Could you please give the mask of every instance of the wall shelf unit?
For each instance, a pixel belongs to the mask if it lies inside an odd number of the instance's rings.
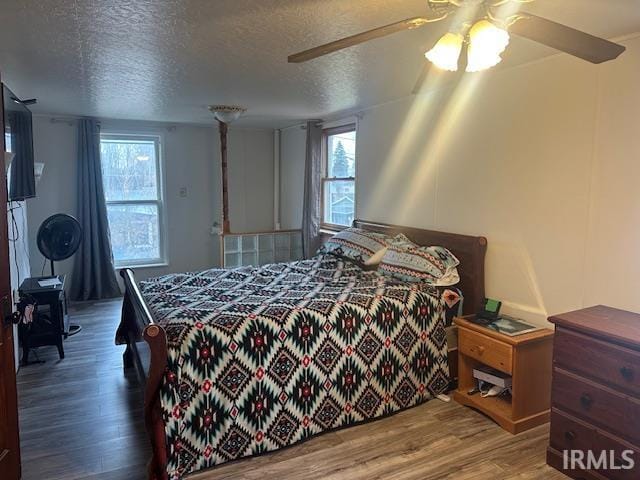
[[[234,233],[221,235],[221,260],[224,268],[232,268],[244,266],[260,266],[272,263],[281,263],[299,260],[303,258],[302,243],[302,230],[283,230],[279,231],[250,233]]]

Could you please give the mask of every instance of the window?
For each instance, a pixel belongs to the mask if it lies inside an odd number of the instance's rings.
[[[160,138],[153,136],[121,135],[102,134],[100,148],[103,181],[114,260],[117,266],[149,265],[165,263],[164,253],[160,156]]]
[[[323,226],[331,228],[351,226],[355,216],[355,176],[356,128],[354,124],[341,127],[328,129],[323,131],[323,167],[322,190],[323,217],[322,222]]]

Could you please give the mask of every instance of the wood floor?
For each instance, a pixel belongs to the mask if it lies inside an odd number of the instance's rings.
[[[135,480],[144,478],[144,466],[150,454],[142,421],[142,392],[135,376],[125,377],[122,372],[121,357],[123,349],[112,344],[119,315],[120,301],[76,305],[72,310],[72,322],[83,325],[83,332],[65,341],[66,360],[58,361],[56,347],[41,347],[36,353],[47,363],[22,367],[18,373],[23,480],[48,479]],[[346,480],[383,479],[388,480],[465,479],[567,479],[544,464],[545,450],[548,439],[548,426],[543,426],[518,436],[512,436],[478,413],[453,403],[447,404],[436,400],[387,419],[323,435],[307,442],[272,454],[224,465],[211,471],[191,476],[192,480],[268,479],[289,480]]]
[[[47,361],[43,364],[21,367],[17,377],[23,480],[85,479],[143,479],[145,466],[150,454],[142,420],[142,391],[135,376],[124,377],[121,357],[123,349],[114,345],[114,336],[120,311],[120,301],[77,304],[70,310],[72,322],[83,326],[82,332],[64,341],[65,359],[59,361],[56,347],[43,347],[36,350],[39,358]],[[30,360],[36,360],[32,350]]]

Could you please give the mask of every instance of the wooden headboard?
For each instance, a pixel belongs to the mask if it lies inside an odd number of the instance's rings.
[[[487,245],[487,238],[420,229],[416,228],[385,224],[356,219],[353,223],[353,226],[361,229],[393,235],[402,233],[415,243],[422,246],[442,246],[448,249],[459,259],[460,263],[458,270],[461,280],[457,286],[462,292],[464,296],[463,313],[468,314],[477,313],[482,307],[485,296],[485,257]]]

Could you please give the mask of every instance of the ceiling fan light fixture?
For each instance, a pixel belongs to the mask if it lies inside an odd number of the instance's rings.
[[[229,124],[239,119],[242,114],[246,112],[246,108],[238,106],[218,105],[212,105],[207,108],[214,114],[216,119],[225,124]]]
[[[463,35],[449,32],[440,38],[440,39],[432,49],[425,53],[425,57],[437,67],[443,70],[450,71],[457,71],[459,59],[461,53],[464,40]]]
[[[468,52],[468,61],[466,69],[466,72],[473,73],[487,70],[499,64],[502,60],[500,55],[493,54],[490,52],[484,52],[480,49],[469,47]]]
[[[466,69],[467,72],[477,72],[489,69],[502,61],[500,54],[503,53],[509,44],[510,37],[507,31],[496,26],[487,20],[481,20],[473,25],[469,32],[468,62]]]

